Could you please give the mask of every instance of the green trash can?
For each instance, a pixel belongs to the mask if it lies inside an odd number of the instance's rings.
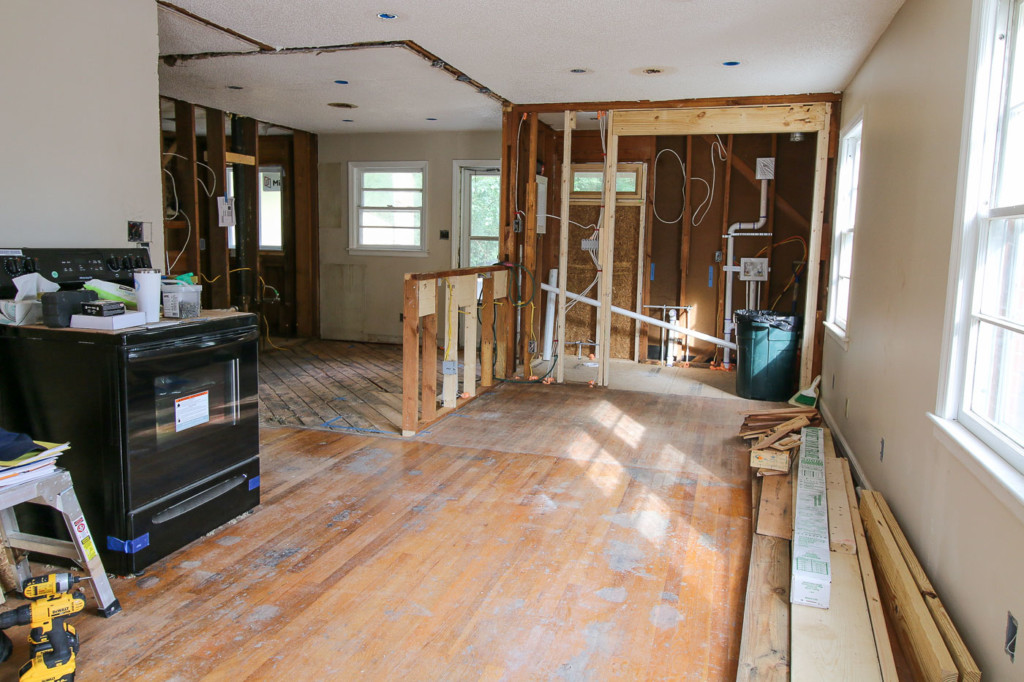
[[[796,369],[799,330],[798,317],[778,315],[771,310],[740,310],[734,312],[737,343],[737,362],[736,391],[739,396],[750,399],[770,401],[787,401],[796,391]]]

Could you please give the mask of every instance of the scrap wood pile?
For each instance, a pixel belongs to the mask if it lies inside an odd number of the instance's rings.
[[[797,407],[771,410],[746,412],[744,421],[738,435],[750,443],[750,465],[757,470],[757,476],[782,475],[788,473],[799,449],[801,441],[801,429],[806,426],[818,426],[821,422],[820,416],[816,408],[802,408]]]
[[[863,490],[858,499],[848,459],[836,456],[829,429],[815,427],[821,420],[815,409],[786,409],[746,413],[739,435],[747,441],[755,474],[752,485],[752,542],[737,680],[881,680],[981,680],[980,672],[883,497],[876,491]],[[785,471],[764,466],[752,453],[774,449],[774,443],[787,450]],[[902,656],[895,657],[888,635],[892,628]]]

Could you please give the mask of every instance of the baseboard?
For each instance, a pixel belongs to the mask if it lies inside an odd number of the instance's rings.
[[[847,457],[851,464],[856,481],[863,489],[873,490],[873,488],[854,454],[852,449],[840,430],[836,427],[836,422],[828,408],[825,404],[820,402],[818,408],[825,423],[829,428],[836,444],[843,454]]]

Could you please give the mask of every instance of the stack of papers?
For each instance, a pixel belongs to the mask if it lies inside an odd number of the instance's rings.
[[[71,447],[69,443],[58,444],[39,441],[33,441],[39,446],[38,450],[31,451],[11,460],[0,460],[0,488],[15,485],[47,475],[55,470],[57,457]]]

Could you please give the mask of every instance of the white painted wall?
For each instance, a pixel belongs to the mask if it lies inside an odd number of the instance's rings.
[[[823,370],[823,406],[872,486],[884,494],[983,671],[989,680],[1024,679],[1024,659],[1012,664],[1002,650],[1008,609],[1020,619],[1024,614],[1021,568],[1024,564],[1024,510],[1002,502],[938,439],[926,414],[935,410],[941,359],[941,343],[966,86],[971,3],[960,0],[908,0],[844,93],[843,123],[864,111],[861,179],[854,253],[848,351],[830,337],[825,342]],[[880,441],[885,438],[884,459],[880,459]]]
[[[377,342],[402,343],[402,326],[398,316],[403,310],[403,277],[406,272],[429,272],[452,268],[452,241],[438,238],[440,230],[449,230],[453,241],[458,235],[458,226],[452,224],[452,160],[500,158],[501,131],[489,132],[459,133],[324,135],[319,136],[319,200],[320,204],[321,334],[322,338]],[[428,252],[426,257],[352,255],[348,253],[348,161],[418,161],[427,160],[427,222],[426,233]],[[439,333],[444,323],[439,318]]]
[[[156,3],[136,0],[101,0],[90,2],[67,2],[63,0],[10,0],[5,2],[0,23],[0,214],[0,247],[118,247],[127,246],[127,220],[138,220],[152,224],[154,261],[163,261],[157,65],[158,48]]]

